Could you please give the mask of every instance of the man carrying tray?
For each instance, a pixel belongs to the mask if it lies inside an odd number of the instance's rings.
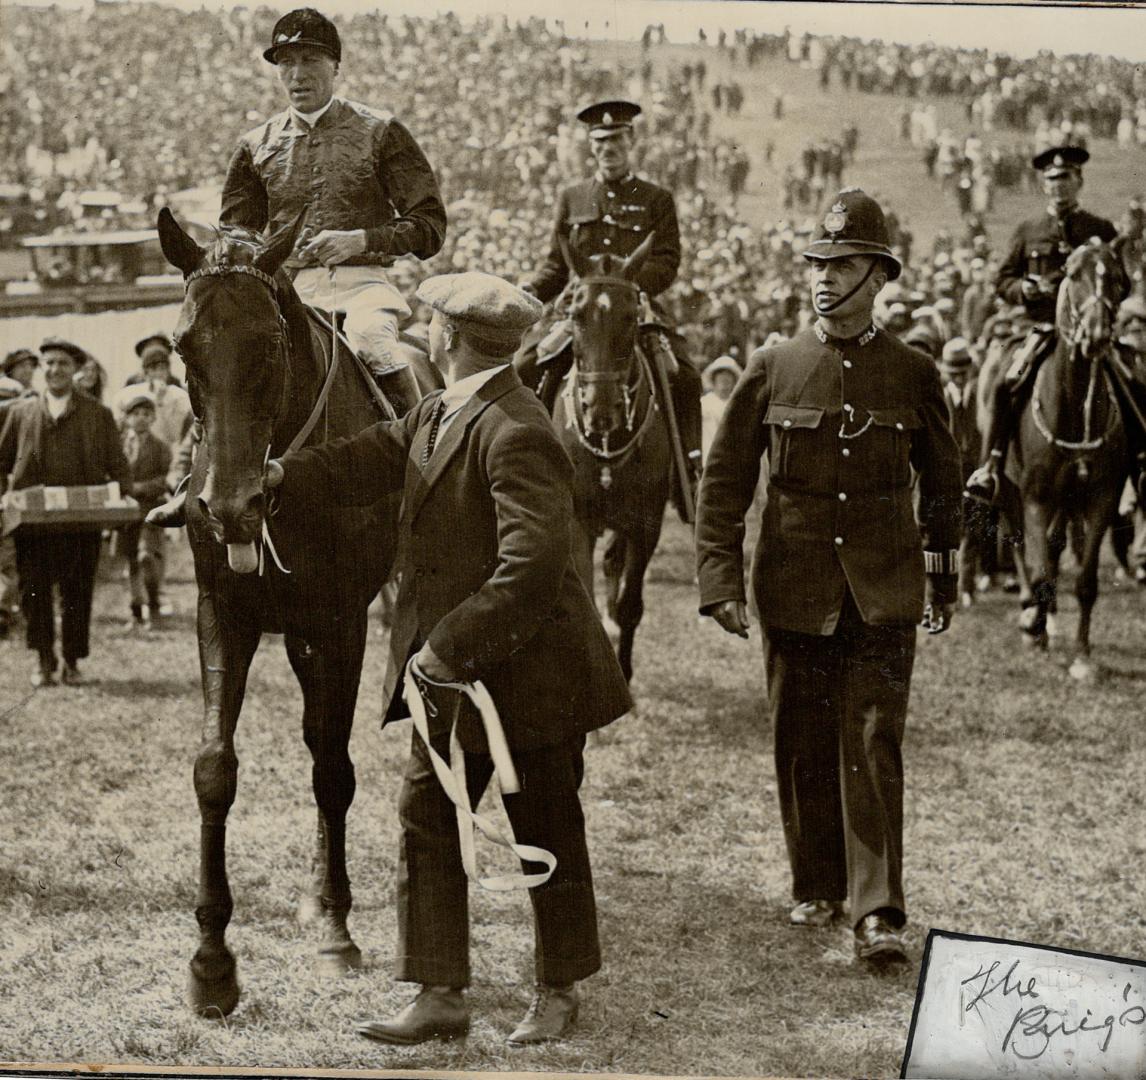
[[[39,486],[58,487],[104,484],[115,480],[126,490],[131,478],[112,412],[89,395],[75,390],[73,378],[87,355],[79,346],[58,338],[48,338],[41,347],[46,394],[17,401],[6,410],[0,437],[0,483],[9,491]],[[43,531],[27,525],[15,531],[16,559],[28,647],[38,653],[38,665],[31,678],[34,687],[52,685],[57,667],[52,589],[58,585],[61,599],[62,681],[72,686],[83,682],[77,663],[88,655],[91,606],[101,541],[99,529],[80,531]]]

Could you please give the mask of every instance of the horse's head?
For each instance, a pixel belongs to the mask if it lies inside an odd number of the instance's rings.
[[[1056,324],[1060,336],[1072,346],[1072,352],[1089,359],[1109,348],[1113,340],[1118,306],[1129,290],[1131,282],[1122,258],[1111,248],[1096,239],[1074,250],[1067,260],[1064,279],[1058,294]]]
[[[264,511],[263,472],[276,419],[283,413],[290,345],[283,305],[293,294],[288,282],[275,276],[293,247],[302,217],[266,242],[256,233],[236,229],[220,232],[212,244],[201,248],[164,208],[159,214],[158,229],[164,255],[184,273],[187,288],[174,339],[186,367],[188,388],[196,416],[203,426],[203,439],[198,452],[205,464],[204,480],[197,496],[198,506],[217,540],[226,543],[233,569],[254,570],[256,544],[260,536]]]
[[[635,278],[652,247],[654,237],[652,233],[627,259],[607,254],[593,256],[586,261],[577,260],[567,246],[563,246],[566,260],[579,279],[574,289],[570,311],[573,327],[574,354],[576,361],[575,388],[581,413],[589,432],[600,435],[616,430],[628,421],[631,408],[629,397],[629,379],[634,360],[639,314],[640,291]]]

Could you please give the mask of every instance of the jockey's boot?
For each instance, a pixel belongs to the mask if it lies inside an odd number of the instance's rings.
[[[146,523],[155,526],[169,528],[177,528],[186,525],[185,506],[190,473],[181,480],[171,497],[165,502],[152,509],[146,516]]]
[[[702,385],[700,377],[689,361],[677,359],[675,371],[670,377],[674,413],[686,467],[686,479],[691,497],[686,500],[677,474],[679,470],[674,467],[674,482],[672,488],[672,501],[682,521],[688,524],[694,524],[702,461],[701,444],[701,419],[700,400]]]
[[[1025,379],[1013,380],[1004,378],[999,381],[994,390],[992,409],[985,440],[987,455],[985,462],[971,474],[965,485],[965,492],[968,496],[992,504],[997,498],[1013,425],[1013,419],[1017,412],[1015,400]]]
[[[421,397],[417,383],[409,363],[403,362],[380,363],[368,358],[364,358],[376,384],[385,396],[399,417],[406,415],[418,402]]]

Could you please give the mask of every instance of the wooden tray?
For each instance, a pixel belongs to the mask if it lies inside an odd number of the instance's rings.
[[[9,508],[3,510],[3,535],[9,535],[19,528],[37,532],[73,532],[96,531],[128,525],[141,521],[144,515],[140,506],[105,506],[83,509],[74,508],[53,510]]]

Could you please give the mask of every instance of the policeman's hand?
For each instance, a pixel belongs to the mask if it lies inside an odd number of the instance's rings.
[[[334,230],[324,230],[320,232],[299,251],[300,256],[305,259],[316,259],[320,264],[329,267],[343,263],[353,257],[366,251],[366,231],[361,229],[340,231]]]
[[[920,626],[930,635],[941,634],[950,627],[954,612],[954,604],[927,604]]]
[[[720,603],[708,613],[725,631],[747,639],[749,628],[746,604],[740,601],[726,601]]]
[[[279,459],[272,459],[267,462],[264,471],[263,478],[264,486],[268,489],[272,489],[276,488],[282,484],[284,476],[284,471]]]
[[[415,656],[416,665],[428,679],[440,682],[452,682],[459,681],[451,670],[436,654],[427,641]]]

